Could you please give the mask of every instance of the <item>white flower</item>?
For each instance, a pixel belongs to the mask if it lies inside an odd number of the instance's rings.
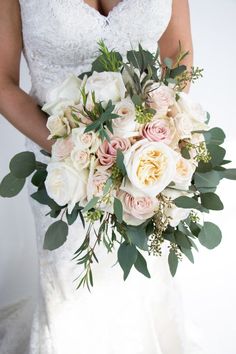
[[[50,134],[47,139],[49,140],[53,138],[55,136],[60,137],[64,137],[64,136],[69,134],[71,130],[68,120],[64,116],[63,114],[59,115],[53,115],[49,117],[48,117],[46,125],[50,132]]]
[[[81,96],[81,88],[86,80],[86,76],[83,81],[77,77],[72,73],[62,84],[49,91],[47,94],[46,104],[41,109],[49,114],[55,114],[60,112],[70,105],[73,105],[79,103]]]
[[[125,97],[126,89],[122,77],[121,73],[117,72],[97,72],[95,71],[87,80],[85,87],[85,90],[88,94],[89,92],[88,103],[91,101],[91,93],[94,92],[95,94],[95,98],[96,102],[102,101],[106,104],[110,99],[114,103],[118,102]]]
[[[70,154],[74,146],[70,135],[66,138],[58,138],[52,146],[52,160],[57,161],[63,160],[67,158]]]
[[[48,194],[58,205],[63,206],[69,203],[69,211],[70,213],[76,203],[84,199],[86,195],[86,174],[82,171],[79,173],[73,168],[64,162],[52,162],[48,164],[47,169],[48,174],[45,183],[46,189]]]
[[[178,113],[174,118],[175,123],[178,135],[179,135],[179,139],[186,139],[191,138],[191,132],[193,131],[194,127],[191,119],[188,114],[184,113]]]
[[[170,219],[170,226],[175,227],[181,222],[179,221],[185,220],[189,215],[191,211],[191,209],[188,209],[180,208],[172,204],[173,205],[169,208],[167,208],[165,212],[166,214]],[[172,201],[181,196],[185,196],[187,195],[190,197],[193,195],[190,193],[183,192],[168,188],[161,193],[164,195],[172,200]]]
[[[199,103],[195,102],[191,99],[189,95],[184,92],[180,92],[179,95],[180,99],[178,101],[178,106],[180,107],[181,111],[187,114],[191,120],[193,126],[192,130],[207,130],[209,129],[207,125],[205,124],[206,116],[206,111],[204,111],[202,107]]]
[[[180,155],[178,153],[178,159],[176,165],[176,174],[173,180],[175,184],[175,188],[183,190],[188,190],[189,186],[191,185],[191,181],[196,168],[196,167],[191,160],[188,160],[184,158]]]
[[[117,197],[121,200],[123,207],[123,219],[127,224],[132,225],[139,225],[141,224],[154,215],[155,211],[158,207],[158,200],[146,195],[132,185],[128,179],[126,178],[123,182]]]
[[[174,178],[176,171],[176,153],[172,149],[162,142],[150,142],[145,139],[135,143],[124,155],[124,161],[129,179],[133,185],[147,195],[154,197],[160,193]]]
[[[100,144],[101,143],[99,138],[98,137],[95,132],[91,131],[87,133],[84,132],[86,127],[82,126],[81,127],[73,129],[72,132],[72,139],[75,145],[78,149],[84,150],[89,149],[90,152],[92,153],[96,152]]]
[[[72,151],[70,155],[72,163],[75,169],[79,171],[88,167],[90,163],[90,154],[88,150],[81,150],[76,147],[72,150]]]
[[[137,122],[135,120],[135,107],[131,99],[129,98],[125,98],[116,104],[114,109],[114,113],[119,115],[120,117],[112,120],[114,135],[118,137],[125,137],[123,138],[139,135],[138,131],[137,133],[138,126]]]

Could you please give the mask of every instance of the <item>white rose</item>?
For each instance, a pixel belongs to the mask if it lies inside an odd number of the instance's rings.
[[[191,133],[193,130],[194,129],[191,118],[185,113],[178,113],[174,118],[175,123],[177,131],[178,134],[180,139],[186,139],[191,138]]]
[[[189,95],[184,92],[180,92],[179,95],[180,99],[178,101],[178,106],[180,107],[181,111],[186,113],[188,115],[192,122],[193,128],[193,130],[203,130],[208,129],[208,127],[205,123],[206,119],[206,111],[204,111],[202,107],[199,103],[195,102],[191,99]]]
[[[72,130],[72,139],[74,143],[77,148],[82,150],[89,149],[91,153],[92,153],[96,152],[100,144],[101,143],[99,138],[98,137],[95,132],[91,131],[87,133],[84,133],[86,127],[82,126],[83,127],[76,128]]]
[[[191,160],[184,159],[181,155],[177,154],[179,155],[176,165],[176,174],[173,180],[175,184],[175,188],[184,190],[188,190],[188,189],[191,184],[192,178],[195,171],[196,167]]]
[[[168,217],[170,218],[170,226],[175,227],[181,222],[179,221],[185,220],[189,215],[191,211],[191,209],[187,209],[181,208],[178,207],[173,204],[170,208],[167,208],[165,212]],[[183,192],[178,191],[173,189],[167,188],[161,193],[164,195],[169,198],[173,201],[175,199],[181,196],[185,196],[186,195],[191,196],[191,194]]]
[[[89,93],[88,102],[92,101],[91,100],[91,93],[94,92],[95,96],[96,102],[102,101],[106,104],[110,100],[115,103],[119,101],[125,97],[126,89],[122,77],[121,73],[117,72],[94,72],[87,80],[85,87],[85,92]]]
[[[141,224],[153,216],[158,207],[158,200],[146,195],[132,185],[128,179],[126,178],[123,182],[121,186],[119,191],[118,196],[122,203],[124,212],[123,215],[123,219],[127,224],[132,225],[139,225]]]
[[[114,113],[119,115],[120,117],[112,120],[114,135],[119,137],[123,137],[125,138],[139,135],[138,130],[137,132],[138,126],[138,125],[136,121],[135,120],[136,115],[135,112],[135,107],[131,99],[129,98],[125,98],[116,104],[114,109]]]
[[[46,189],[48,194],[58,205],[63,206],[67,204],[70,204],[69,210],[72,210],[76,202],[84,199],[86,195],[86,183],[85,185],[86,178],[86,174],[82,172],[79,173],[65,162],[52,162],[48,164],[47,169],[48,174],[45,183]]]
[[[70,155],[72,163],[75,169],[79,171],[88,167],[90,163],[90,154],[88,150],[81,150],[76,147],[71,151],[71,153]]]
[[[176,153],[167,145],[161,142],[150,142],[145,139],[135,143],[124,155],[124,161],[129,179],[133,185],[147,195],[154,197],[160,193],[174,178],[176,171]]]
[[[53,138],[55,136],[60,137],[64,137],[64,136],[69,134],[71,130],[68,120],[64,117],[63,113],[62,115],[53,115],[49,117],[48,117],[46,125],[50,132],[50,134],[47,139],[49,140]]]
[[[47,94],[46,103],[41,109],[49,114],[55,114],[60,112],[69,106],[79,103],[81,96],[81,88],[84,84],[86,80],[86,76],[83,81],[77,77],[72,73],[62,84],[49,91]]]

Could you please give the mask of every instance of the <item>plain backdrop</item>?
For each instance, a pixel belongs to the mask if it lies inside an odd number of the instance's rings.
[[[236,206],[236,182],[224,180],[219,189],[219,193],[225,205],[224,212],[215,212],[210,215],[210,220],[218,224],[223,231],[223,241],[217,249],[209,251],[200,246],[200,253],[195,256],[195,266],[184,260],[180,266],[177,276],[182,285],[183,300],[186,318],[202,332],[200,340],[207,354],[236,354],[235,336],[236,332],[236,289],[235,280],[236,258],[236,239],[235,228]],[[235,42],[236,30],[235,18],[236,10],[236,0],[210,0],[198,1],[190,0],[193,39],[194,43],[195,65],[204,68],[204,77],[192,86],[192,96],[204,106],[211,114],[211,126],[219,125],[224,129],[227,135],[227,141],[228,157],[233,160],[236,168],[236,94],[235,90],[236,74],[235,66],[236,48]],[[36,276],[37,254],[36,256],[34,222],[28,199],[27,188],[14,199],[0,199],[0,308],[12,303],[32,292]],[[9,160],[16,153],[24,150],[24,137],[4,119],[0,118],[0,179],[7,174]],[[22,59],[21,74],[21,85],[27,92],[30,87],[30,77],[25,63]]]

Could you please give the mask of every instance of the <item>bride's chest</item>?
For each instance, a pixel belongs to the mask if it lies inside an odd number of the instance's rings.
[[[73,64],[76,58],[85,59],[90,57],[96,54],[97,42],[100,38],[104,39],[108,46],[115,48],[123,52],[127,50],[127,46],[136,45],[137,42],[148,43],[154,41],[155,45],[168,24],[170,17],[172,0],[124,0],[119,3],[112,9],[107,17],[103,16],[95,9],[90,6],[83,0],[20,0],[22,19],[24,47],[29,54],[52,62],[56,62],[62,58],[68,64]]]

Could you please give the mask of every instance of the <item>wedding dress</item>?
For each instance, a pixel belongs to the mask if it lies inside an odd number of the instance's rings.
[[[194,354],[198,351],[188,350],[181,300],[176,282],[170,274],[167,261],[168,249],[165,245],[162,257],[148,256],[148,265],[152,278],[148,279],[133,269],[125,283],[120,265],[116,263],[117,257],[116,252],[107,254],[102,246],[96,250],[99,262],[93,266],[94,284],[91,293],[85,288],[76,289],[77,284],[76,279],[82,269],[72,259],[74,253],[80,244],[84,232],[79,220],[71,227],[67,242],[60,248],[54,251],[43,250],[43,239],[48,226],[55,220],[45,215],[49,210],[47,206],[40,205],[29,196],[35,219],[39,265],[38,294],[37,307],[34,312],[29,352],[31,354]],[[171,16],[172,0],[123,0],[111,10],[107,17],[101,14],[82,0],[20,0],[24,53],[30,72],[32,83],[30,94],[41,105],[45,102],[47,91],[65,79],[69,73],[79,73],[89,70],[91,62],[97,57],[97,41],[103,38],[109,49],[114,48],[124,55],[127,50],[137,47],[138,43],[150,51],[155,52],[158,40],[166,29]],[[47,162],[48,158],[40,153],[41,148],[27,137],[25,143],[27,150],[33,151],[39,161]],[[29,182],[28,187],[29,195],[36,190]],[[10,349],[8,354],[14,353]],[[16,348],[15,354],[19,354]]]

